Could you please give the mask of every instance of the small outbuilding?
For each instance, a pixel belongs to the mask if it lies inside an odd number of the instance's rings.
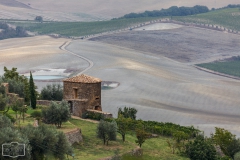
[[[101,102],[101,83],[102,81],[98,78],[93,77],[82,74],[77,76],[66,79],[63,80],[63,99],[69,103],[70,111],[74,116],[82,117],[82,114],[88,110],[88,109],[93,110],[102,111]]]

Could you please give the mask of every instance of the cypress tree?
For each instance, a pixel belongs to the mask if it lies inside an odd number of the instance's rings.
[[[31,106],[34,110],[36,107],[36,94],[35,87],[32,75],[32,74],[30,70],[30,78],[29,83],[30,97]]]

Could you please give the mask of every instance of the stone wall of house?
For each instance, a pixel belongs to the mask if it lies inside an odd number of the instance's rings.
[[[41,105],[50,106],[50,105],[52,101],[48,100],[37,100],[36,103],[37,105]],[[59,101],[53,101],[59,103],[61,102]]]
[[[72,115],[81,117],[84,112],[86,112],[87,109],[99,110],[101,111],[102,110],[101,105],[101,82],[94,83],[90,83],[72,82],[64,82],[64,86],[63,91],[64,89],[63,98],[64,100],[68,101],[69,104],[70,102],[70,108],[72,111]],[[72,110],[71,108],[72,105]]]
[[[72,114],[72,115],[80,117],[82,117],[82,115],[86,110],[88,107],[88,100],[80,100],[76,99],[76,100],[69,101],[70,103],[72,103],[72,107],[71,109],[71,104],[70,105],[70,110]]]
[[[101,106],[101,82],[95,83],[84,83],[68,82],[64,82],[64,99],[88,99],[89,101],[89,105],[92,106]],[[75,96],[75,92],[77,92],[76,98]]]
[[[83,141],[83,139],[81,131],[78,127],[77,129],[70,131],[66,133],[65,134],[67,139],[70,143],[72,145],[74,143],[78,143]]]

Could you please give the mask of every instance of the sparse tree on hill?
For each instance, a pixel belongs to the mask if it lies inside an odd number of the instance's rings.
[[[149,136],[149,132],[148,134],[144,129],[139,128],[137,129],[136,130],[136,134],[137,140],[135,141],[140,147],[140,149],[142,145]]]
[[[35,19],[35,21],[42,22],[43,21],[43,17],[41,16],[36,16]]]
[[[99,125],[98,123],[97,132],[97,137],[103,140],[104,145],[108,145],[108,142],[111,141],[115,141],[116,139],[117,125],[115,121],[109,122],[101,120],[100,121]]]
[[[30,94],[30,98],[31,106],[34,110],[36,107],[36,94],[35,87],[32,75],[31,71],[30,74],[29,86]]]
[[[118,128],[117,132],[121,134],[123,142],[125,141],[125,136],[126,132],[130,129],[130,127],[132,120],[131,118],[124,118],[123,115],[120,114],[116,120],[116,121]]]

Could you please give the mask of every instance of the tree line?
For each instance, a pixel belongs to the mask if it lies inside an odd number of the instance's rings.
[[[152,11],[146,11],[142,13],[133,13],[127,14],[120,18],[131,18],[148,17],[152,17],[169,16],[184,16],[197,14],[209,12],[209,11],[208,7],[204,6],[197,5],[193,7],[181,7],[173,6],[167,9],[156,10]]]
[[[23,27],[17,26],[15,29],[11,27],[7,24],[2,22],[0,22],[0,29],[2,29],[2,31],[0,33],[0,40],[11,38],[23,37],[27,37],[29,36],[26,31]]]

